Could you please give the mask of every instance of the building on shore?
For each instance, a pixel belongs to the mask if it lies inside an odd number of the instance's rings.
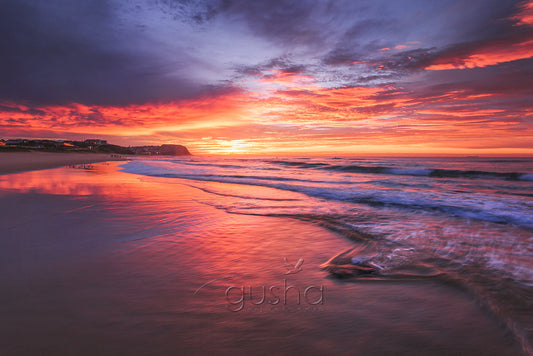
[[[85,144],[93,146],[104,145],[108,144],[107,143],[107,140],[97,139],[86,139],[84,142]]]

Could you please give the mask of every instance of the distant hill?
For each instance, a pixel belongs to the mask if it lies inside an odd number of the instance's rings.
[[[105,153],[112,153],[124,155],[131,155],[135,153],[130,149],[129,148],[111,144],[103,144],[105,145],[100,145],[96,146],[91,150],[92,152]]]
[[[169,155],[174,156],[191,155],[187,148],[183,145],[165,144],[158,146],[143,146],[125,147],[107,143],[107,140],[95,139],[90,139],[83,141],[47,140],[23,139],[10,139],[6,140],[0,139],[0,152],[21,151],[69,152],[82,152],[105,153],[110,153],[124,155]]]
[[[129,147],[129,149],[133,151],[135,155],[170,155],[174,156],[181,155],[191,155],[187,148],[185,146],[172,144],[164,144],[160,146],[143,146]]]

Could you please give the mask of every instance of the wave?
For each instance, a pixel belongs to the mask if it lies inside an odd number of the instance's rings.
[[[287,217],[317,224],[355,242],[356,246],[334,256],[320,266],[324,270],[333,276],[347,282],[358,283],[375,281],[381,283],[387,282],[431,280],[446,284],[464,291],[498,320],[502,326],[509,330],[520,345],[525,354],[533,354],[533,346],[531,310],[533,310],[533,301],[530,284],[521,282],[513,277],[510,271],[492,268],[485,261],[483,256],[475,260],[459,262],[457,258],[462,254],[469,254],[469,249],[452,254],[444,249],[432,249],[403,241],[393,241],[359,231],[338,217],[318,214],[274,214],[268,213],[258,215]],[[226,210],[231,213],[243,214],[244,213]]]
[[[216,206],[230,213],[239,214],[284,217],[296,219],[316,224],[355,242],[355,246],[334,256],[320,266],[332,276],[341,279],[345,282],[356,283],[415,281],[431,280],[463,290],[500,322],[502,326],[509,330],[520,345],[525,354],[532,354],[533,347],[531,311],[533,307],[530,285],[522,283],[511,276],[510,271],[492,268],[486,263],[484,254],[477,259],[468,261],[457,259],[463,254],[470,254],[468,247],[453,254],[445,249],[434,249],[415,244],[411,244],[407,241],[391,241],[376,235],[361,232],[338,216],[318,214],[305,214],[251,213],[238,211],[222,206]]]
[[[374,174],[398,175],[417,176],[422,176],[434,178],[455,178],[478,179],[504,180],[513,181],[533,181],[533,174],[518,172],[497,172],[477,170],[462,170],[452,169],[430,168],[402,168],[386,166],[352,165],[354,164],[342,165],[333,165],[326,163],[314,163],[295,161],[287,161],[276,160],[267,162],[290,167],[317,169],[340,172]]]
[[[329,166],[322,169],[345,172],[360,173],[386,174],[395,175],[423,176],[435,178],[456,178],[479,179],[493,179],[517,181],[533,181],[533,174],[529,174],[517,172],[494,172],[470,170],[433,169],[421,168],[399,168],[376,166],[377,167],[370,166],[349,165],[345,166]]]
[[[530,287],[519,283],[511,278],[503,278],[500,271],[487,269],[485,265],[475,264],[459,264],[452,260],[428,254],[424,254],[412,247],[398,247],[391,249],[384,253],[375,251],[384,250],[378,248],[371,243],[367,242],[340,253],[321,265],[321,268],[337,278],[341,278],[346,281],[356,283],[375,281],[382,282],[390,281],[431,279],[464,290],[478,303],[494,316],[505,328],[511,332],[520,345],[525,354],[533,354],[533,343],[531,311],[533,307],[533,300]]]
[[[191,160],[173,159],[159,159],[158,162],[165,162],[178,163],[182,165],[194,166],[201,167],[211,167],[226,168],[239,169],[244,168],[244,166],[238,165],[223,164],[205,163],[199,163],[195,161]]]
[[[157,177],[173,178],[260,186],[301,193],[314,198],[378,207],[384,207],[426,212],[438,212],[453,216],[469,219],[474,219],[501,224],[513,224],[528,230],[533,230],[533,218],[529,211],[524,211],[493,197],[481,194],[473,195],[469,194],[437,192],[432,193],[402,190],[383,190],[366,188],[358,189],[346,189],[344,187],[328,185],[331,183],[343,185],[349,184],[354,186],[352,182],[330,181],[323,181],[274,176],[236,175],[220,174],[176,173],[168,168],[148,165],[138,162],[131,162],[123,166],[126,172]],[[320,186],[309,186],[308,183],[321,184]]]
[[[313,163],[294,161],[279,161],[276,160],[272,161],[267,161],[270,163],[282,165],[291,167],[308,168],[315,168],[319,167],[328,166],[328,164],[326,163]]]
[[[242,199],[258,200],[269,201],[281,202],[292,201],[299,201],[299,199],[285,198],[273,198],[263,197],[251,196],[236,194],[224,193],[215,191],[204,187],[200,187],[196,185],[190,184],[185,184],[183,185],[189,186],[193,188],[198,189],[207,193],[226,197],[232,197]]]
[[[223,162],[143,161],[133,161],[122,166],[126,172],[150,176],[185,179],[179,182],[225,198],[207,196],[196,201],[235,214],[273,216],[297,219],[319,225],[353,241],[356,247],[333,258],[322,266],[331,274],[355,282],[387,281],[432,279],[464,289],[489,310],[519,339],[525,352],[531,354],[531,322],[533,274],[528,253],[533,225],[530,185],[525,181],[533,181],[533,174],[513,172],[491,172],[492,166],[462,166],[480,168],[476,170],[447,169],[449,162],[436,165],[438,169],[419,166],[405,168],[405,160],[388,161],[380,160],[327,160],[322,158],[305,162],[293,158],[285,160],[236,160]],[[273,188],[302,194],[301,199],[290,199],[295,195],[277,192],[275,197],[261,196],[253,189],[225,191],[225,187],[201,182],[220,182]],[[359,176],[343,173],[358,173],[381,174],[385,176]],[[417,177],[392,179],[391,175]],[[463,179],[484,179],[482,183]],[[450,178],[441,181],[428,178]],[[517,170],[508,166],[501,166],[510,170]],[[264,172],[273,168],[278,172]]]

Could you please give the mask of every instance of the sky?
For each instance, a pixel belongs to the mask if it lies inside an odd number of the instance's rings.
[[[316,155],[533,155],[533,1],[483,0],[352,0],[310,1],[267,0],[131,0],[127,1],[105,0],[0,0],[0,138],[43,138],[76,140],[99,137],[120,145],[185,144],[193,154]]]

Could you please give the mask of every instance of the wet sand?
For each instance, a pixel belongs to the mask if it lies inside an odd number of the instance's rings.
[[[521,350],[511,335],[465,293],[434,281],[354,283],[332,278],[318,266],[353,243],[315,225],[284,218],[229,214],[212,206],[217,197],[187,185],[187,181],[168,182],[163,178],[148,178],[116,171],[117,163],[96,164],[90,169],[61,168],[0,176],[0,203],[2,218],[0,228],[0,318],[0,350],[6,355],[56,354],[120,354],[137,355],[160,354],[356,354],[413,354],[436,355],[462,354],[517,355]],[[300,258],[304,260],[301,271],[288,273]],[[261,301],[263,286],[268,292]]]
[[[108,161],[125,160],[115,154],[89,153],[79,153],[67,152],[63,153],[45,152],[0,152],[0,174],[5,174],[18,172],[45,169],[75,164],[85,164]]]

